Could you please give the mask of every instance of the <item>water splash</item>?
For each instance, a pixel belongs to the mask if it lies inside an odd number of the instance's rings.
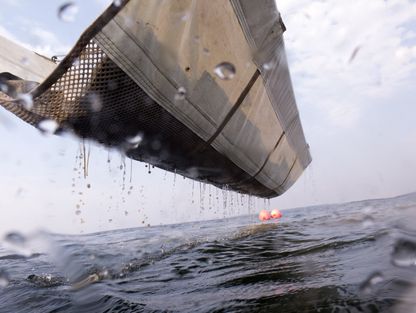
[[[195,201],[194,200],[194,196],[195,182],[196,181],[192,180],[192,185],[191,198],[191,202],[193,205]]]
[[[81,146],[81,152],[83,164],[82,164],[84,179],[86,179],[88,175],[89,169],[90,151],[90,145],[88,145],[88,149],[87,150],[85,142],[83,139]]]

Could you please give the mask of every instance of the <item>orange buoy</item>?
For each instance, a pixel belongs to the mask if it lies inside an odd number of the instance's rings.
[[[271,218],[278,219],[276,218],[280,218],[282,217],[282,213],[277,209],[273,209],[271,212]]]
[[[270,219],[271,217],[269,211],[265,210],[261,210],[259,214],[259,218],[261,221],[265,221]]]

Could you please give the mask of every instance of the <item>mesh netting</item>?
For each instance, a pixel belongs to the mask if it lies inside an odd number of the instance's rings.
[[[226,185],[231,189],[264,197],[275,196],[275,192],[268,189],[255,180],[249,180],[250,176],[200,138],[154,101],[100,49],[94,40],[90,40],[82,48],[76,49],[64,60],[67,65],[66,69],[58,75],[54,74],[57,79],[45,88],[45,82],[34,91],[33,107],[27,111],[21,103],[10,101],[11,98],[0,100],[4,106],[24,120],[36,126],[44,119],[51,119],[57,122],[62,130],[69,129],[83,138],[90,138],[109,146],[117,146],[125,149],[128,156],[134,159],[147,162],[164,169],[176,172],[195,179],[209,182],[222,187]],[[128,139],[139,134],[144,139],[137,148],[126,146]],[[61,70],[66,64],[60,64]]]

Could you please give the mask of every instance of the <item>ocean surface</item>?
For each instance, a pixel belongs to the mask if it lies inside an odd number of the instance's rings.
[[[278,222],[259,223],[256,216],[244,216],[228,219],[163,226],[121,230],[74,236],[40,233],[25,237],[17,233],[9,233],[0,244],[0,312],[241,312],[396,312],[407,313],[416,312],[416,241],[416,193],[395,198],[302,208],[283,211],[283,218]]]

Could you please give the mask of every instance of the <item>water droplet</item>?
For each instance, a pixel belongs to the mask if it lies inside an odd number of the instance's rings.
[[[154,140],[153,142],[152,140],[151,146],[153,150],[157,151],[161,149],[162,145],[160,141],[158,140]]]
[[[17,98],[18,102],[19,103],[27,110],[31,110],[33,106],[33,99],[31,94],[19,94]]]
[[[104,270],[99,273],[99,277],[102,279],[107,278],[109,277],[109,273],[108,270]]]
[[[360,46],[356,46],[352,52],[349,59],[348,63],[352,63],[352,62],[356,57],[361,48]]]
[[[186,89],[183,87],[179,87],[176,94],[175,95],[174,99],[176,100],[174,101],[180,101],[185,99],[186,95]]]
[[[185,22],[185,21],[189,20],[190,16],[190,15],[191,14],[187,13],[185,14],[181,17],[181,21]]]
[[[67,2],[59,7],[58,10],[58,18],[64,22],[72,22],[74,21],[79,10],[78,6],[75,3],[71,2]]]
[[[361,293],[362,292],[367,294],[371,293],[375,285],[376,285],[384,281],[384,279],[383,275],[379,272],[373,272],[360,286]]]
[[[7,93],[8,91],[8,86],[5,84],[0,83],[0,91],[4,93]]]
[[[20,63],[21,61],[22,65],[26,65],[25,66],[29,65],[29,61],[27,57],[23,57],[22,59],[21,57]]]
[[[113,4],[115,7],[119,7],[121,5],[122,1],[120,0],[113,0]]]
[[[108,222],[111,223],[112,221],[112,219],[108,219]]]
[[[81,210],[76,210],[75,213],[76,215],[80,215],[81,214]]]
[[[132,137],[128,137],[127,136],[126,141],[131,149],[137,148],[139,146],[143,139],[143,135],[142,133],[138,133],[138,134]]]
[[[234,65],[228,62],[222,62],[215,67],[214,72],[220,79],[225,80],[229,80],[233,79],[236,73],[236,70]]]
[[[26,238],[21,234],[16,232],[13,232],[6,234],[4,238],[4,241],[12,245],[19,246],[21,247],[25,245],[26,241]]]
[[[0,270],[0,288],[4,288],[8,286],[9,282],[9,277],[8,273],[2,270]]]
[[[362,226],[365,228],[366,228],[370,227],[374,225],[374,219],[370,216],[365,216],[362,222]]]
[[[89,108],[90,108],[92,112],[97,112],[101,111],[102,107],[102,103],[101,99],[99,95],[95,93],[89,93],[87,97]]]
[[[55,134],[59,127],[59,125],[55,120],[49,119],[44,119],[46,120],[42,120],[38,125],[38,129],[44,134],[50,135],[51,134]]]
[[[416,266],[416,243],[405,239],[401,239],[396,242],[392,254],[392,263],[397,266],[401,267],[405,267]]]
[[[11,232],[7,234],[6,234],[3,239],[5,244],[8,248],[25,257],[30,257],[32,254],[32,252],[28,246],[28,241],[26,237],[19,233],[15,232]]]
[[[262,67],[264,71],[268,71],[272,69],[273,67],[273,63],[272,61],[270,62],[264,63],[262,66]]]
[[[116,80],[110,80],[109,82],[108,80],[107,87],[108,89],[112,91],[117,90],[118,88],[118,84]]]
[[[91,188],[91,184],[88,183],[87,186],[87,188]]]
[[[126,216],[130,213],[128,211],[124,211],[124,215]]]

